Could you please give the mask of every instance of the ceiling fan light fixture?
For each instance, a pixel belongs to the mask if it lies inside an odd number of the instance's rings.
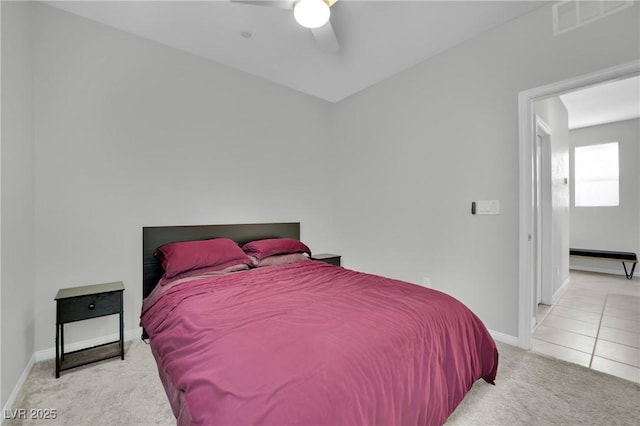
[[[302,26],[306,28],[313,29],[321,27],[329,21],[330,15],[330,6],[323,0],[299,0],[294,7],[294,16],[297,22]]]

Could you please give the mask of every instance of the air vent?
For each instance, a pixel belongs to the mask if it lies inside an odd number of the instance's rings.
[[[567,0],[553,4],[553,15],[554,35],[559,35],[595,21],[599,19],[627,8],[633,6],[633,0],[620,1],[604,0]]]

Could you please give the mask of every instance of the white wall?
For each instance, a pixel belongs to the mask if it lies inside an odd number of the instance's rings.
[[[326,198],[326,176],[333,173],[326,144],[328,108],[330,104],[190,55],[40,4],[33,8],[36,177],[36,351],[53,347],[55,308],[53,300],[58,288],[119,280],[125,283],[125,330],[138,327],[141,299],[141,231],[143,226],[160,225],[302,221],[302,237],[316,252],[334,248]],[[102,318],[68,325],[65,330],[68,343],[116,333],[117,318]]]
[[[631,8],[557,37],[552,34],[551,5],[547,5],[422,63],[339,103],[333,111],[338,136],[334,146],[340,154],[340,190],[336,195],[335,217],[340,237],[336,246],[348,266],[420,283],[423,276],[430,277],[434,287],[456,296],[474,310],[490,329],[514,337],[518,332],[518,92],[638,59],[640,48],[638,4]],[[471,216],[471,201],[495,198],[500,201],[500,216]]]
[[[482,318],[490,329],[516,337],[518,314],[518,165],[517,92],[639,58],[638,6],[557,37],[552,36],[550,5],[443,53],[338,104],[331,105],[238,72],[37,3],[34,7],[33,31],[35,118],[36,351],[52,347],[55,314],[53,298],[58,288],[115,280],[124,280],[126,329],[136,328],[141,301],[141,227],[147,225],[301,220],[304,238],[315,250],[342,253],[346,266],[420,283],[423,276],[431,277],[433,286],[460,298]],[[115,332],[115,319],[98,319],[69,328],[70,343]],[[500,216],[471,216],[471,200],[500,199]]]
[[[23,3],[11,2],[1,2],[2,60],[2,96],[1,163],[1,256],[2,266],[0,280],[2,288],[1,323],[1,399],[0,404],[3,408],[34,352],[34,192],[33,102],[30,45],[29,6]]]
[[[570,225],[569,202],[570,193],[569,186],[569,144],[568,113],[566,108],[558,96],[534,102],[534,110],[551,129],[550,146],[551,210],[552,231],[551,254],[552,261],[550,275],[552,283],[552,295],[554,295],[569,278],[569,251]]]
[[[574,170],[574,155],[576,146],[584,146],[612,142],[619,142],[619,193],[620,205],[613,207],[575,207],[575,187],[571,187],[571,247],[590,249],[597,249],[634,252],[640,255],[640,195],[638,191],[640,184],[640,167],[638,161],[640,154],[640,120],[636,119],[578,129],[570,131],[571,151],[571,170]],[[618,274],[625,274],[619,262],[600,261],[589,259],[571,258],[571,267],[575,269],[590,270]]]

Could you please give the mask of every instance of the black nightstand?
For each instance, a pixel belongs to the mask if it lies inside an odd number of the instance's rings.
[[[311,256],[312,261],[313,260],[317,260],[337,266],[341,266],[341,256],[339,255],[324,253],[320,254],[315,254]]]
[[[123,296],[124,286],[122,282],[110,283],[60,289],[55,297],[56,303],[56,378],[60,377],[60,372],[66,370],[106,359],[119,356],[124,360],[123,317]],[[120,322],[119,331],[119,340],[96,346],[64,354],[64,324],[118,313]]]

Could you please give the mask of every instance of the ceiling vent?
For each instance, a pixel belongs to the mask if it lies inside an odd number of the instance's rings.
[[[597,20],[604,17],[627,8],[633,6],[633,0],[620,1],[604,0],[567,0],[553,4],[553,16],[554,34],[556,36]]]

